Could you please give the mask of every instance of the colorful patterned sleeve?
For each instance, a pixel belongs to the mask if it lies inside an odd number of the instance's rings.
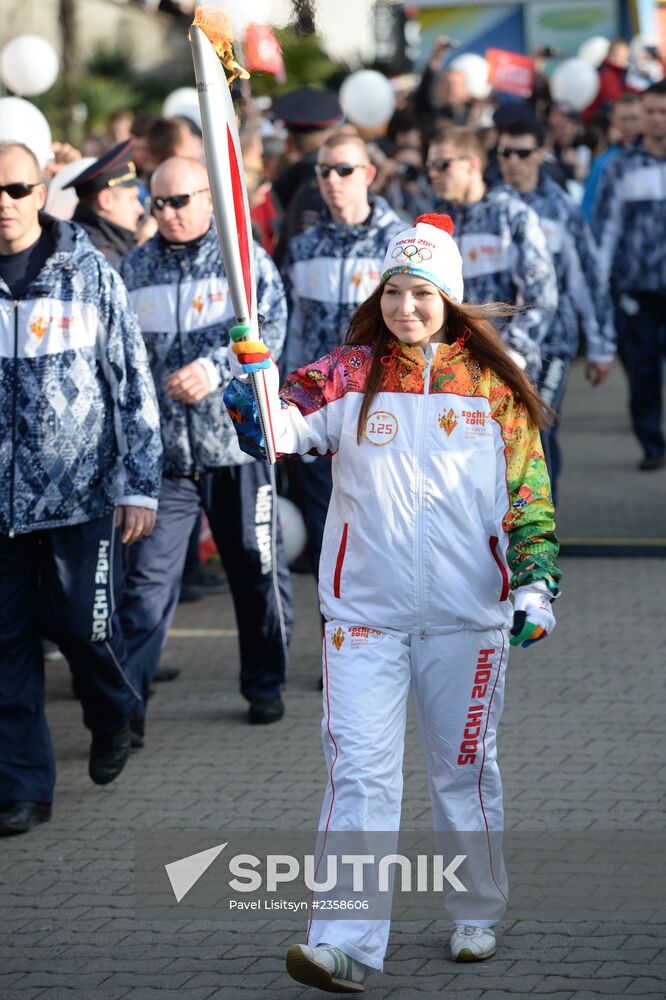
[[[554,596],[558,593],[561,573],[556,563],[559,545],[555,532],[554,514],[550,484],[538,428],[531,419],[522,403],[517,402],[511,391],[497,376],[493,376],[490,399],[493,416],[500,426],[506,463],[506,487],[508,491],[508,510],[506,506],[506,492],[503,499],[502,526],[509,538],[507,558],[511,572],[511,589],[544,580]]]
[[[349,371],[337,363],[342,348],[337,348],[334,352],[289,375],[278,396],[278,373],[274,362],[264,375],[276,442],[278,455],[332,453],[338,449],[342,412],[341,406],[350,378]],[[224,393],[224,400],[237,432],[241,449],[254,457],[265,457],[265,450],[252,389],[248,383],[232,379]]]

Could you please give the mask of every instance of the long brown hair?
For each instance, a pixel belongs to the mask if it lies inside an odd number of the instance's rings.
[[[494,303],[483,305],[458,304],[443,296],[447,309],[446,328],[447,342],[452,343],[457,339],[463,340],[470,352],[481,365],[494,371],[509,387],[518,401],[522,402],[532,420],[541,428],[552,423],[556,415],[541,399],[525,374],[510,357],[493,321],[499,318],[513,315],[519,310],[504,303]],[[380,303],[384,288],[384,282],[353,313],[345,340],[347,344],[369,345],[373,347],[371,365],[357,424],[357,442],[362,442],[366,422],[373,401],[379,390],[384,372],[383,360],[388,353],[391,334],[382,317]]]

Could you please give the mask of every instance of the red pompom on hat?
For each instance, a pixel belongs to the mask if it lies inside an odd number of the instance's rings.
[[[448,214],[440,214],[433,213],[429,214],[421,214],[415,221],[415,225],[420,223],[427,224],[442,230],[452,237],[454,234],[454,222]]]

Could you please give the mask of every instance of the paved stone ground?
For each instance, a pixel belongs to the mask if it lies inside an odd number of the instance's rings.
[[[658,538],[666,541],[666,476],[664,472],[638,474],[635,470],[643,452],[628,426],[626,380],[618,363],[613,368],[607,384],[594,388],[585,382],[581,366],[575,367],[564,405],[562,437],[564,441],[564,473],[561,481],[558,526],[562,539],[621,538],[644,540]]]
[[[246,829],[313,829],[317,817],[324,776],[319,740],[317,608],[311,578],[294,577],[298,614],[287,697],[288,713],[282,723],[263,729],[248,727],[236,688],[237,654],[230,598],[216,596],[180,610],[164,661],[184,668],[179,681],[161,686],[152,706],[147,747],[133,755],[122,778],[107,788],[95,788],[86,777],[87,739],[64,667],[49,667],[48,708],[58,760],[58,783],[53,820],[27,836],[0,843],[0,1000],[152,1000],[233,1000],[237,997],[276,1000],[322,995],[295,985],[282,970],[286,945],[303,937],[300,920],[147,922],[136,919],[133,907],[133,839],[135,831],[198,830],[217,833]],[[545,644],[513,655],[500,736],[509,830],[599,830],[629,830],[641,851],[641,831],[663,832],[666,771],[664,656],[659,624],[663,619],[666,566],[658,559],[567,559],[558,630]],[[619,905],[596,920],[558,922],[545,909],[538,920],[507,918],[495,960],[471,967],[453,965],[446,956],[447,923],[427,921],[394,924],[384,975],[371,978],[366,991],[371,1000],[407,1000],[439,992],[448,998],[583,1000],[627,994],[637,998],[666,996],[666,924],[630,922]],[[637,474],[637,450],[626,428],[623,383],[617,375],[604,395],[590,396],[578,370],[573,376],[563,429],[566,469],[562,490],[562,533],[589,536],[625,534],[625,514],[638,511],[631,535],[663,535],[665,473]],[[429,812],[418,740],[410,722],[406,755],[404,828],[428,828]]]

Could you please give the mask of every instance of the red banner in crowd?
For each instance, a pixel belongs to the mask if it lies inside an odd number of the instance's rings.
[[[489,82],[494,90],[502,92],[523,98],[529,98],[532,92],[535,76],[535,64],[532,58],[524,55],[504,50],[491,48],[486,50],[485,57],[489,66]]]
[[[249,72],[264,72],[273,75],[279,83],[285,82],[286,78],[285,68],[280,45],[270,25],[251,23],[246,29],[244,53],[245,57],[245,65]]]

